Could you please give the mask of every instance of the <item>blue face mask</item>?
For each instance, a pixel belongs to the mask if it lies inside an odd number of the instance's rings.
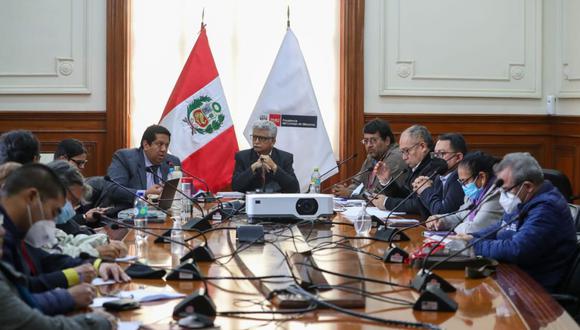
[[[56,224],[64,224],[66,223],[72,218],[76,215],[76,213],[72,205],[68,200],[62,208],[60,213],[55,219]]]
[[[482,190],[482,188],[478,188],[475,183],[476,182],[472,182],[466,185],[462,185],[462,188],[466,197],[472,201],[476,201],[479,196]]]

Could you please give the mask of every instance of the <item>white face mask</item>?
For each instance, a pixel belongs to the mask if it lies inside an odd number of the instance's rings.
[[[29,222],[31,226],[27,232],[25,237],[25,241],[32,246],[38,248],[45,246],[51,246],[56,244],[56,232],[55,222],[52,220],[40,220],[32,224],[32,216],[30,206],[27,206],[28,212]],[[39,196],[37,201],[41,211],[42,219],[45,219],[44,212]]]
[[[517,195],[521,190],[523,186],[518,190],[517,194],[510,193],[512,192],[507,192],[501,191],[499,203],[507,214],[511,214],[522,201],[521,200]]]

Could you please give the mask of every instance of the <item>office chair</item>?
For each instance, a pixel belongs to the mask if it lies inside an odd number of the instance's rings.
[[[552,294],[552,297],[573,317],[576,321],[580,320],[580,246],[578,244],[572,260],[572,264],[567,275],[564,278],[556,293]]]
[[[580,198],[580,196],[573,196],[572,186],[569,179],[565,174],[560,171],[553,169],[542,169],[544,175],[544,179],[549,180],[562,194],[569,203],[573,202],[573,200]]]

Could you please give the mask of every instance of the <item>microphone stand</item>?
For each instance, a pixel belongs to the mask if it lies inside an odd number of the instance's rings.
[[[354,154],[339,162],[338,162],[336,166],[332,167],[332,168],[321,175],[320,174],[321,181],[323,180],[322,178],[334,170],[338,168],[350,160],[356,158],[358,155],[358,153],[354,153]]]
[[[203,209],[199,204],[199,203],[189,196],[176,186],[175,186],[167,181],[169,180],[165,180],[154,171],[147,167],[146,171],[154,176],[164,184],[174,189],[194,204],[195,204],[197,208],[201,211],[202,217],[203,217],[205,213]]]
[[[334,186],[339,185],[353,179],[354,178],[358,176],[372,171],[373,169],[372,167],[364,170],[362,170],[358,172],[354,175],[349,177],[346,179],[334,184],[329,187],[325,188],[322,192],[325,192],[329,190]]]
[[[211,193],[209,186],[206,181],[192,174],[184,169],[182,165],[181,167],[181,171],[186,174],[186,175],[195,179],[202,183],[205,186],[207,194],[208,194],[210,198],[212,194]],[[168,161],[167,160],[167,164],[171,167],[175,166],[174,165],[172,162]]]

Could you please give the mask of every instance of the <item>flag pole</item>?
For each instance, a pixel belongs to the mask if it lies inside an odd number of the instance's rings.
[[[201,29],[202,31],[205,25],[204,22],[205,11],[205,7],[203,7],[202,12],[201,25]]]
[[[288,4],[287,11],[287,27],[289,30],[290,26],[290,7]]]

